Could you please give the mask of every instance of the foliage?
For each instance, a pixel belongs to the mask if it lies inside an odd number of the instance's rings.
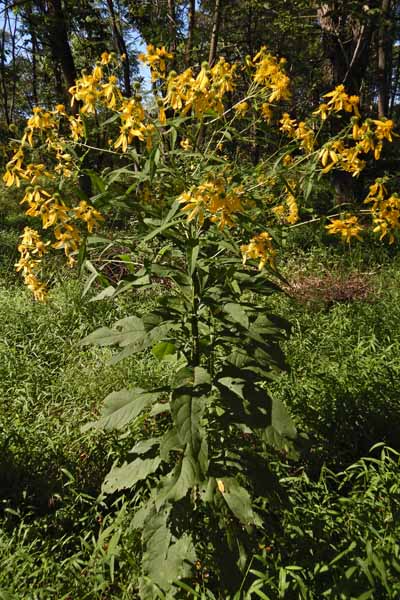
[[[372,599],[388,597],[374,560],[382,561],[392,595],[396,597],[395,565],[398,539],[396,514],[398,465],[395,453],[386,450],[382,461],[377,448],[371,456],[380,463],[358,459],[397,423],[399,310],[398,291],[399,268],[396,248],[369,244],[367,255],[361,247],[344,254],[340,244],[336,250],[314,249],[311,254],[287,253],[285,277],[289,282],[300,272],[318,275],[332,266],[372,273],[374,289],[379,291],[370,304],[359,301],[314,307],[293,305],[282,293],[268,297],[268,309],[283,315],[295,325],[284,349],[291,363],[291,376],[281,375],[269,390],[289,405],[300,431],[306,430],[313,443],[303,448],[300,462],[287,461],[283,455],[269,463],[286,495],[286,504],[272,502],[261,514],[268,520],[254,553],[263,559],[254,558],[243,586],[235,582],[207,552],[208,540],[223,541],[216,524],[210,523],[197,529],[197,541],[203,541],[202,562],[195,565],[194,578],[187,583],[205,598],[243,596],[252,587],[253,599],[257,588],[275,599],[280,584],[287,598],[301,598],[301,592],[317,598],[332,585],[333,594],[343,585],[355,588],[359,595],[373,588]],[[124,440],[110,432],[93,431],[84,435],[78,429],[89,413],[95,418],[102,396],[129,383],[145,389],[169,380],[171,369],[167,361],[159,362],[149,350],[111,366],[104,363],[112,357],[108,348],[82,348],[78,341],[100,322],[108,325],[133,313],[142,316],[155,307],[155,295],[171,293],[167,286],[102,302],[81,301],[81,287],[64,272],[46,304],[33,303],[26,290],[2,285],[0,296],[1,329],[0,358],[1,482],[0,591],[14,598],[56,596],[135,598],[140,570],[140,539],[129,526],[136,506],[132,501],[118,518],[122,499],[114,506],[114,494],[96,503],[102,480],[113,465],[130,458],[128,451],[150,434],[161,435],[165,416],[138,420]],[[332,562],[355,541],[357,546],[336,562]],[[116,546],[107,551],[106,545],[116,532]],[[330,464],[319,478],[319,465],[325,460]],[[355,463],[343,476],[333,474]],[[371,542],[373,554],[367,555],[366,540]],[[399,452],[396,434],[390,441]],[[356,566],[346,580],[341,575]],[[187,590],[181,590],[182,597],[192,597]],[[227,548],[220,546],[220,556]]]
[[[118,189],[120,202],[125,205],[133,192],[143,243],[158,237],[164,246],[137,271],[128,256],[119,255],[128,268],[124,279],[99,293],[96,299],[115,298],[125,291],[152,288],[154,276],[171,282],[172,289],[149,314],[128,316],[89,335],[84,343],[120,347],[111,364],[150,348],[158,360],[167,362],[172,372],[168,382],[149,388],[127,386],[108,395],[96,428],[124,430],[144,414],[158,416],[155,436],[145,436],[132,448],[130,461],[114,466],[103,482],[103,492],[110,495],[128,488],[138,508],[132,526],[142,530],[143,559],[140,597],[152,599],[159,590],[172,594],[173,579],[190,577],[194,563],[205,555],[221,556],[221,541],[212,540],[208,549],[197,533],[205,526],[217,527],[227,546],[219,560],[222,579],[230,572],[233,583],[248,566],[249,557],[266,519],[267,507],[282,494],[270,469],[270,448],[289,454],[296,431],[283,402],[265,389],[275,371],[286,368],[280,344],[289,328],[288,322],[266,309],[258,298],[276,293],[282,280],[275,267],[274,223],[295,225],[300,218],[299,198],[308,201],[315,181],[335,169],[358,177],[370,160],[379,160],[385,140],[392,141],[392,120],[361,120],[358,97],[347,94],[343,85],[337,86],[307,121],[297,121],[277,106],[291,97],[284,59],[277,60],[264,47],[241,65],[221,59],[212,66],[203,63],[197,74],[191,66],[179,74],[167,68],[174,56],[164,48],[149,45],[141,60],[150,65],[156,106],[147,110],[138,92],[131,98],[123,98],[114,70],[116,59],[105,51],[91,73],[82,75],[70,89],[73,104],[79,105],[79,114],[68,115],[63,104],[50,111],[36,107],[3,178],[7,187],[29,184],[20,203],[28,205],[27,215],[40,219],[43,229],[53,233],[46,242],[36,230],[24,228],[17,267],[38,301],[46,298],[46,287],[37,276],[50,247],[63,250],[70,264],[83,259],[88,237],[104,218],[99,209],[111,205]],[[375,180],[365,201],[373,204],[370,213],[376,232],[393,240],[400,223],[397,195],[388,193],[383,179]],[[123,167],[105,169],[101,175],[85,166],[89,151],[102,155],[90,140],[103,135],[119,120],[119,137],[110,140],[108,153],[122,157]],[[241,158],[251,140],[246,134],[247,129],[271,136],[270,155],[255,168]],[[329,233],[339,233],[346,242],[359,237],[363,228],[356,216],[344,215],[327,226]],[[228,96],[238,92],[238,69],[245,70],[249,88],[236,102]],[[346,126],[334,137],[324,126],[342,120]],[[238,140],[239,148],[221,156],[221,145]],[[91,273],[86,290],[96,281],[105,281],[88,262]],[[44,162],[27,162],[27,157],[43,156]],[[277,130],[292,141],[279,142]],[[90,186],[83,185],[82,176],[90,179]]]
[[[269,600],[288,599],[310,600],[320,598],[361,600],[366,599],[397,598],[399,593],[399,549],[397,520],[400,500],[398,480],[399,468],[399,454],[392,449],[378,445],[373,449],[375,456],[362,459],[336,475],[325,468],[317,481],[310,481],[306,474],[286,476],[281,480],[290,493],[290,507],[284,511],[281,529],[268,537],[262,547],[262,552],[255,556],[243,582],[237,594],[222,597],[234,600],[241,598],[247,600],[261,598]],[[198,585],[196,589],[185,586],[191,598],[222,598],[221,594],[215,593],[207,586]]]

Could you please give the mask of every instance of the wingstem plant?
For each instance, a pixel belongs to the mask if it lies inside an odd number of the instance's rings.
[[[102,327],[88,336],[83,343],[120,347],[111,362],[116,362],[134,353],[150,349],[160,359],[173,364],[169,386],[155,389],[127,388],[111,394],[105,399],[102,416],[88,427],[123,430],[142,413],[163,420],[156,436],[138,441],[132,449],[130,461],[112,468],[103,485],[103,493],[110,494],[127,488],[132,490],[140,507],[133,519],[133,527],[142,529],[143,553],[143,574],[140,593],[142,598],[154,598],[160,589],[173,594],[173,580],[189,577],[196,562],[202,559],[205,550],[199,539],[199,528],[210,527],[210,540],[220,537],[219,554],[220,569],[231,572],[232,582],[246,568],[249,550],[253,549],[257,529],[263,526],[264,499],[279,493],[279,487],[270,472],[268,454],[270,446],[287,451],[297,432],[284,406],[269,395],[265,384],[278,371],[285,368],[285,360],[279,345],[289,330],[289,324],[257,303],[256,296],[267,296],[280,290],[267,271],[243,267],[239,248],[227,233],[216,232],[204,223],[187,222],[176,201],[158,229],[174,243],[174,253],[164,253],[161,261],[147,264],[123,286],[149,286],[153,276],[167,278],[173,282],[172,292],[160,298],[157,308],[142,317],[131,316],[119,321],[111,328]],[[150,493],[143,492],[143,481],[147,482]],[[213,528],[220,529],[217,537]]]

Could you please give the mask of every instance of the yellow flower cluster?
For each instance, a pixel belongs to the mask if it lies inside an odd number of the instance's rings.
[[[387,190],[385,186],[385,178],[375,180],[375,182],[370,187],[368,196],[365,198],[364,203],[372,203],[371,210],[374,228],[373,231],[379,234],[381,240],[388,235],[389,237],[389,243],[393,243],[395,240],[394,232],[400,230],[400,198],[397,194],[393,194],[388,197]]]
[[[360,100],[358,96],[354,95],[349,96],[346,92],[343,84],[337,86],[334,90],[324,95],[323,98],[329,98],[329,101],[321,104],[317,110],[312,113],[313,115],[317,116],[319,115],[322,120],[326,120],[331,112],[339,112],[343,111],[353,113],[356,117],[360,117],[359,108],[359,104]]]
[[[38,278],[36,274],[40,267],[41,260],[40,259],[46,252],[46,248],[50,242],[45,243],[41,240],[40,235],[34,230],[25,226],[21,242],[18,247],[20,255],[20,259],[15,265],[18,272],[22,272],[24,278],[24,282],[32,292],[36,300],[41,301],[45,300],[47,291],[45,286]]]
[[[327,231],[331,234],[340,234],[343,240],[350,244],[351,239],[354,238],[361,240],[360,233],[363,229],[361,225],[359,224],[357,216],[346,215],[345,218],[339,219],[332,219],[331,224],[326,226]]]
[[[329,142],[320,150],[319,157],[323,168],[321,173],[327,173],[334,168],[346,171],[357,177],[366,166],[366,162],[363,156],[371,152],[375,160],[379,160],[382,151],[384,138],[392,142],[394,122],[388,119],[374,120],[370,119],[360,122],[359,97],[347,94],[343,85],[340,85],[323,97],[329,99],[326,103],[322,103],[313,115],[318,116],[323,120],[327,119],[330,114],[343,111],[352,114],[352,129],[351,134],[355,144],[349,147],[341,139]]]
[[[278,205],[272,208],[272,211],[279,222],[288,224],[293,225],[299,221],[298,203],[295,196],[297,184],[294,179],[288,179],[286,183],[286,191],[282,202]]]
[[[119,110],[121,122],[120,132],[119,136],[114,144],[115,149],[121,148],[122,152],[126,152],[128,147],[135,138],[146,142],[147,149],[151,149],[152,137],[155,129],[152,124],[144,125],[145,113],[139,97],[134,97],[130,99],[123,99]]]
[[[384,138],[392,142],[393,130],[394,124],[392,120],[374,120],[368,119],[360,124],[358,118],[353,118],[352,137],[355,142],[354,146],[346,146],[343,140],[336,140],[328,143],[320,150],[319,157],[323,168],[321,173],[326,173],[335,168],[350,172],[356,178],[366,166],[366,162],[362,157],[372,151],[374,160],[379,160],[381,154]]]
[[[267,262],[273,269],[275,265],[276,250],[273,248],[272,239],[268,232],[263,232],[252,237],[249,244],[240,246],[243,257],[243,264],[245,264],[248,259],[259,259],[259,263],[258,267],[261,272]]]
[[[83,73],[81,77],[76,80],[76,84],[69,89],[71,96],[71,106],[75,100],[81,103],[80,110],[80,114],[95,114],[96,110],[96,106],[98,102],[110,109],[116,109],[121,100],[122,96],[121,92],[117,84],[117,77],[114,75],[110,75],[106,78],[104,74],[103,68],[104,60],[103,64],[97,63],[90,74]]]
[[[196,77],[191,67],[179,74],[172,72],[168,76],[166,94],[164,100],[165,108],[169,107],[183,115],[193,113],[194,116],[198,117],[209,111],[214,111],[221,115],[224,111],[224,106],[222,100],[226,93],[233,91],[235,84],[235,72],[237,68],[236,64],[230,65],[222,56],[217,63],[210,69],[207,63],[203,63],[200,71]]]
[[[5,172],[3,176],[3,181],[7,187],[15,186],[18,187],[20,186],[21,180],[25,178],[25,171],[22,166],[24,159],[24,153],[20,147],[14,154],[11,160],[7,163]]]
[[[188,212],[188,222],[196,218],[200,227],[202,226],[206,217],[210,216],[210,221],[218,224],[218,228],[222,230],[226,227],[234,227],[233,216],[243,210],[242,203],[243,189],[240,185],[229,188],[230,181],[223,177],[211,179],[181,194],[178,198],[178,202],[184,205],[181,211]]]
[[[167,51],[164,46],[160,48],[156,48],[154,45],[150,44],[147,47],[147,52],[139,55],[139,60],[144,63],[149,65],[150,68],[152,81],[154,82],[160,79],[165,79],[167,70],[167,61],[173,59],[173,54]]]
[[[74,259],[72,254],[77,251],[81,238],[79,230],[73,221],[80,220],[85,223],[89,232],[92,232],[95,226],[104,219],[100,213],[85,201],[81,201],[77,207],[71,208],[65,205],[57,194],[52,195],[38,186],[34,188],[27,188],[26,192],[20,203],[28,203],[27,215],[33,217],[40,217],[42,221],[42,225],[43,229],[54,228],[54,236],[57,241],[51,245],[56,249],[63,249],[70,265],[74,265]]]
[[[350,147],[346,147],[342,139],[326,143],[319,153],[319,158],[323,168],[321,173],[327,173],[334,168],[339,168],[350,173],[355,177],[359,175],[361,171],[365,168],[366,162],[360,158],[361,150],[356,146]]]
[[[33,136],[36,130],[40,132],[57,129],[57,123],[55,117],[57,111],[50,112],[45,110],[40,107],[33,107],[33,115],[28,119],[27,124],[22,140],[21,139],[22,145],[26,140],[30,146],[33,146]]]
[[[280,124],[280,130],[285,133],[290,137],[299,141],[299,145],[307,154],[313,151],[315,143],[315,135],[313,130],[302,120],[299,124],[295,119],[291,119],[289,113],[283,113],[282,117],[279,122]]]
[[[272,211],[275,215],[279,221],[292,225],[298,222],[299,218],[298,210],[298,206],[296,198],[291,191],[288,191],[284,199],[284,204],[280,204],[273,208],[272,207]]]
[[[255,69],[254,76],[254,82],[269,90],[268,102],[272,103],[277,101],[288,100],[291,96],[289,88],[290,84],[290,80],[284,71],[284,66],[286,62],[285,58],[278,59],[267,51],[267,49],[264,45],[251,61]]]

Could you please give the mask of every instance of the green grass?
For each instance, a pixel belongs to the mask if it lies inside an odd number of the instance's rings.
[[[323,461],[334,467],[341,468],[366,454],[373,444],[382,441],[400,451],[400,257],[384,258],[383,263],[365,264],[363,256],[343,258],[325,251],[301,259],[297,257],[288,267],[288,279],[297,280],[300,271],[303,279],[312,278],[307,304],[282,297],[275,299],[277,312],[283,314],[293,325],[292,335],[285,348],[291,371],[282,377],[274,391],[282,397],[297,419],[301,429],[310,436],[306,461],[316,463],[319,468]],[[371,288],[367,300],[329,301],[324,303],[318,296],[316,303],[312,303],[314,276],[325,277],[326,273],[338,275],[342,289],[355,272]]]
[[[247,598],[257,598],[257,586],[270,599],[371,598],[375,600],[398,597],[399,551],[398,517],[400,506],[398,481],[399,463],[396,453],[374,454],[378,462],[360,460],[376,442],[385,442],[400,451],[400,258],[376,248],[369,256],[358,250],[344,256],[339,249],[322,249],[287,255],[285,270],[288,279],[325,277],[326,273],[340,273],[345,286],[346,273],[366,273],[371,291],[367,301],[314,298],[310,289],[305,304],[281,295],[272,300],[275,312],[290,319],[294,329],[285,349],[292,370],[277,380],[272,391],[285,401],[295,418],[301,435],[300,456],[296,463],[282,458],[275,464],[288,498],[286,506],[272,509],[261,558],[255,558],[243,589],[249,590]],[[167,377],[164,369],[149,352],[108,367],[109,350],[79,345],[81,339],[95,328],[136,312],[142,313],[154,303],[154,294],[132,296],[115,303],[82,300],[80,283],[62,271],[46,305],[36,304],[11,272],[18,231],[0,232],[2,248],[0,283],[0,599],[135,599],[140,558],[140,539],[129,527],[132,510],[130,498],[99,498],[102,480],[116,459],[122,462],[144,422],[137,423],[125,439],[95,431],[82,433],[80,425],[96,417],[104,397],[111,391],[135,384],[148,387]],[[199,597],[211,597],[213,565],[206,565],[212,576],[199,584]],[[235,590],[214,588],[215,597],[227,599]]]
[[[127,381],[145,386],[163,378],[164,374],[156,360],[149,355],[125,362],[114,368],[106,366],[109,351],[80,347],[80,340],[99,323],[108,323],[125,314],[126,307],[80,301],[81,289],[77,281],[67,280],[55,289],[46,305],[34,303],[26,290],[17,287],[0,290],[1,333],[0,338],[0,444],[1,450],[0,473],[0,589],[16,598],[80,597],[101,598],[106,590],[110,598],[122,598],[137,567],[138,539],[130,534],[126,542],[126,558],[118,558],[119,570],[123,569],[124,561],[129,565],[129,576],[125,576],[123,588],[112,582],[111,570],[116,558],[115,552],[124,554],[121,546],[125,528],[120,525],[120,537],[117,550],[109,555],[104,548],[115,531],[115,518],[111,519],[108,514],[117,514],[121,506],[96,505],[102,481],[114,461],[132,445],[132,437],[120,442],[113,434],[81,433],[81,425],[96,416],[101,402],[109,392],[124,387]],[[140,311],[153,302],[152,298],[138,297],[130,303]],[[99,541],[107,527],[112,527],[104,541]]]

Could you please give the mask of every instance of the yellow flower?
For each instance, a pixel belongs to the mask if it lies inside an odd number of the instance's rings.
[[[276,57],[267,52],[266,46],[263,46],[253,59],[253,63],[255,67],[254,81],[265,88],[270,90],[270,94],[267,100],[271,103],[275,101],[285,100],[290,98],[289,86],[290,82],[283,69],[285,62],[284,58],[278,61]]]
[[[152,81],[156,81],[158,79],[164,79],[166,75],[166,60],[173,60],[173,54],[167,51],[164,46],[160,48],[157,48],[150,44],[147,47],[147,53],[143,53],[139,55],[139,60],[149,65],[151,72]]]
[[[301,121],[294,132],[294,137],[300,141],[300,147],[304,149],[308,153],[313,151],[315,142],[315,138],[313,130],[308,127],[305,122]]]
[[[259,259],[258,269],[261,271],[268,262],[273,269],[275,266],[275,261],[276,251],[273,247],[272,242],[272,238],[268,232],[263,232],[252,237],[249,244],[240,246],[243,257],[243,264],[245,264],[248,259]]]
[[[286,133],[291,136],[295,136],[295,129],[297,126],[296,120],[295,119],[291,119],[289,114],[285,112],[282,116],[281,120],[279,122],[281,126],[280,125],[280,130],[285,133]]]
[[[200,227],[203,225],[207,213],[209,213],[210,221],[217,224],[219,229],[223,230],[226,227],[234,227],[233,215],[242,210],[242,200],[243,190],[241,186],[229,187],[229,182],[223,177],[216,178],[211,178],[205,182],[187,192],[182,193],[178,198],[178,202],[185,205],[181,210],[188,213],[188,222],[197,218]]]
[[[312,114],[316,116],[320,115],[321,119],[323,121],[327,119],[329,115],[330,109],[330,105],[329,107],[327,103],[322,103],[317,110],[315,110]]]
[[[197,217],[198,219],[199,226],[203,225],[205,217],[205,198],[203,198],[201,194],[197,194],[191,191],[187,192],[183,192],[177,199],[180,204],[185,204],[181,210],[189,213],[186,220],[190,221]]]
[[[349,243],[353,237],[361,241],[360,233],[363,228],[358,222],[358,218],[354,216],[347,215],[346,218],[340,219],[331,219],[331,224],[326,226],[327,231],[331,234],[335,235],[340,234],[343,240]]]
[[[110,63],[111,59],[111,55],[107,52],[106,51],[101,54],[101,61],[100,61],[102,65],[107,65]]]
[[[165,126],[167,122],[167,119],[165,110],[162,106],[160,107],[159,108],[159,117],[160,125]]]
[[[104,221],[104,218],[99,211],[97,211],[94,207],[90,205],[85,201],[81,200],[77,208],[76,206],[73,210],[76,217],[86,223],[88,231],[91,233],[95,227],[99,224],[100,221]]]
[[[263,103],[261,107],[261,112],[264,119],[268,124],[270,124],[272,120],[273,116],[273,112],[270,105],[267,103]]]
[[[385,120],[372,120],[372,122],[375,126],[375,136],[380,140],[386,139],[391,142],[393,141],[392,135],[392,131],[394,126],[394,122],[390,118]]]
[[[322,97],[326,98],[330,98],[327,104],[328,107],[336,112],[344,110],[345,104],[347,107],[348,101],[348,96],[346,92],[343,84],[339,84],[341,85],[336,86],[334,90],[328,93],[327,93]]]
[[[65,223],[60,226],[56,227],[54,234],[57,242],[53,243],[52,247],[56,249],[63,249],[65,254],[67,257],[69,262],[69,266],[73,266],[75,261],[71,254],[77,251],[79,246],[80,239],[80,234],[77,228],[73,224]]]
[[[106,83],[101,86],[102,90],[101,92],[106,102],[106,106],[111,109],[114,109],[122,98],[122,94],[117,85],[117,79],[115,75],[111,75]]]
[[[235,106],[234,108],[237,113],[241,116],[243,116],[247,112],[249,108],[249,104],[247,102],[243,101],[236,105]]]
[[[71,132],[71,136],[74,141],[78,141],[79,139],[80,138],[84,136],[84,127],[81,119],[80,116],[76,117],[70,116],[69,119],[70,128]]]
[[[192,149],[192,146],[190,141],[189,138],[185,138],[184,140],[181,140],[180,145],[185,151]]]

